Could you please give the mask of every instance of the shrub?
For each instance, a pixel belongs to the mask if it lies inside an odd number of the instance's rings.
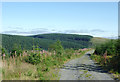
[[[20,53],[22,56],[22,50],[14,49],[13,49],[10,55],[11,56],[13,57],[13,55],[16,56],[14,55],[19,56],[20,56]],[[16,55],[15,53],[16,51]]]
[[[33,53],[32,53],[28,56],[26,56],[25,61],[34,65],[35,64],[37,64],[41,62],[41,54]]]
[[[22,56],[22,52],[21,45],[14,44],[13,48],[10,55],[10,56],[14,57],[12,56],[20,56],[20,53]]]
[[[120,67],[120,56],[113,56],[110,61],[109,65],[111,68],[112,69],[115,71],[119,72],[120,74],[120,69],[119,71]]]
[[[43,59],[43,63],[48,67],[52,66],[53,65],[52,60],[52,58],[50,57],[45,58],[47,59]]]
[[[7,50],[4,48],[1,49],[2,51],[1,55],[3,60],[3,54],[5,54],[5,58],[6,60],[9,56]]]
[[[55,50],[58,55],[62,55],[62,54],[64,51],[64,49],[61,44],[61,40],[60,42],[59,40],[54,43],[55,44],[50,45],[50,50]]]
[[[107,55],[110,55],[112,57],[106,60],[106,64],[103,65],[109,69],[107,70],[113,70],[111,71],[120,73],[120,69],[119,71],[120,67],[120,39],[117,40],[112,40],[108,42],[103,44],[96,47],[95,54],[97,54],[97,57],[94,55],[91,56],[91,58],[94,58],[92,59],[98,58],[97,63],[98,61],[98,63],[102,64],[104,60],[103,55],[105,52],[106,51],[107,51]],[[98,57],[98,55],[100,57],[99,59]]]
[[[100,45],[98,46],[96,46],[95,53],[95,54],[99,55],[103,55],[107,50],[107,55],[112,55],[116,54],[116,44],[115,46],[116,42],[115,40],[112,40],[108,42]]]

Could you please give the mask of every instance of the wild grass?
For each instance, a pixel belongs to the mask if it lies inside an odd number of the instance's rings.
[[[117,68],[116,67],[115,65],[118,65],[115,63],[119,61],[113,60],[114,58],[114,56],[107,56],[106,59],[106,63],[105,60],[104,56],[92,54],[91,56],[90,56],[92,60],[93,60],[103,67],[103,69],[107,71],[113,75],[114,77],[114,79],[119,79],[120,81],[120,74],[116,69],[119,69]]]
[[[116,77],[120,79],[120,39],[115,39],[117,40],[110,40],[107,42],[103,44],[99,45],[97,45],[95,51],[94,55],[91,55],[91,58],[97,62],[104,67],[104,69],[110,72],[111,73],[115,74],[116,76],[114,77],[118,76]]]
[[[21,55],[19,56],[14,56],[10,57],[12,56],[5,58],[7,57],[3,57],[2,64],[3,62],[2,73],[2,79],[5,80],[58,80],[59,78],[58,74],[59,72],[59,68],[62,67],[63,64],[68,61],[74,58],[77,58],[81,56],[87,51],[88,51],[88,49],[81,51],[83,50],[75,50],[71,49],[67,49],[63,51],[61,55],[56,53],[53,51],[54,52],[44,51],[46,50],[42,51],[37,51],[33,50],[27,51],[23,51]],[[34,62],[40,61],[38,62],[40,63],[34,63],[36,64],[29,62],[31,61],[26,61],[26,59],[30,59],[28,58],[32,55],[30,54],[36,54],[36,55],[35,57],[40,57],[40,60],[35,58],[34,58],[34,56],[30,57],[33,58],[35,59],[33,59],[31,60]],[[41,56],[37,56],[38,55],[39,55]]]

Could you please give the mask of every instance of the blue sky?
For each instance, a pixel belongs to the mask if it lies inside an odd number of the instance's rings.
[[[26,35],[38,34],[49,33],[67,33],[74,34],[91,35],[97,37],[114,37],[118,35],[118,3],[116,2],[5,2],[3,3],[2,4],[2,33],[7,34]]]

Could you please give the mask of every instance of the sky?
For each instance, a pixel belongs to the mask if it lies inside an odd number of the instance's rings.
[[[24,36],[29,35],[41,34],[50,33],[61,33],[74,34],[87,35],[91,35],[95,37],[114,37],[118,36],[118,3],[116,2],[3,2],[2,5],[2,29],[0,32],[5,34],[24,35]]]

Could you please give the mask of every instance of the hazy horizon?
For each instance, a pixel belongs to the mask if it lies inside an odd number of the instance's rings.
[[[1,33],[5,34],[20,35],[25,35],[23,36],[30,35],[42,34],[51,33],[58,33],[73,34],[86,35],[90,35],[96,37],[117,37],[118,35],[118,3],[116,2],[3,2],[2,5],[2,29]]]

